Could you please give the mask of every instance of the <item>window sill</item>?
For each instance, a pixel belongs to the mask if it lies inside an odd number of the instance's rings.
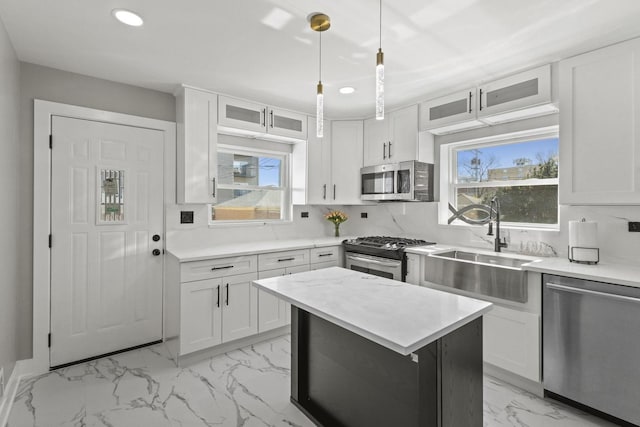
[[[221,228],[244,227],[258,227],[270,225],[279,226],[285,226],[294,224],[292,220],[282,220],[280,221],[226,221],[212,222],[208,223],[208,228]]]
[[[560,229],[559,225],[555,225],[547,227],[543,226],[525,226],[503,225],[501,223],[500,230],[511,230],[524,232],[529,231],[544,232],[548,232],[559,233]],[[438,227],[443,228],[464,230],[465,229],[474,229],[487,228],[484,226],[473,225],[467,224],[458,224],[438,223]]]

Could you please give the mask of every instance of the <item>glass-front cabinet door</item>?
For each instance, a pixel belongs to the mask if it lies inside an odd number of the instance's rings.
[[[551,68],[549,64],[544,66],[491,82],[479,87],[479,96],[478,117],[484,117],[496,114],[534,106],[551,102]]]
[[[218,124],[221,126],[259,132],[266,132],[267,124],[267,117],[268,113],[265,105],[223,96],[219,96],[218,115]]]
[[[471,129],[484,126],[484,124],[476,120],[476,87],[424,102],[420,106],[420,131],[429,131],[435,134],[443,134],[466,129]]]
[[[307,140],[307,116],[302,114],[272,107],[268,107],[267,128],[267,132],[270,134],[295,138],[303,140]]]

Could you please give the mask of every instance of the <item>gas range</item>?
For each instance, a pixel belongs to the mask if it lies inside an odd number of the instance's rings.
[[[359,237],[355,239],[345,240],[343,244],[346,251],[392,259],[402,260],[404,256],[404,249],[408,247],[428,245],[432,245],[436,243],[423,240],[398,237],[380,236],[371,236],[369,237]]]

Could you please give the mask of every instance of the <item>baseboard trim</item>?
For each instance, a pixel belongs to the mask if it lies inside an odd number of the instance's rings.
[[[18,389],[20,382],[23,378],[28,376],[28,372],[24,372],[27,365],[26,360],[21,361],[17,361],[11,375],[6,384],[5,392],[0,401],[0,427],[4,427],[7,425],[9,417]]]
[[[544,391],[542,383],[533,381],[491,364],[485,362],[483,366],[484,372],[486,374],[508,383],[519,388],[529,392],[541,398],[544,398]]]

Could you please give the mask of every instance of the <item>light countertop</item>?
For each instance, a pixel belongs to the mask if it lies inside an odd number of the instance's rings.
[[[484,249],[473,248],[450,245],[438,244],[436,245],[407,248],[405,252],[428,256],[434,253],[455,249],[459,250],[491,254],[499,256],[531,259],[531,263],[524,264],[522,268],[528,271],[558,275],[636,287],[640,287],[640,265],[620,264],[602,261],[594,265],[571,262],[567,258],[553,257],[533,257],[511,252],[504,252],[498,253]]]
[[[351,237],[334,237],[267,241],[230,244],[214,244],[210,247],[202,248],[169,248],[166,250],[181,262],[197,261],[202,260],[272,252],[281,251],[303,249],[341,245],[343,240],[350,238]]]
[[[253,281],[256,286],[298,307],[403,355],[407,355],[481,316],[491,309],[491,303],[396,281],[338,267],[331,268]]]

